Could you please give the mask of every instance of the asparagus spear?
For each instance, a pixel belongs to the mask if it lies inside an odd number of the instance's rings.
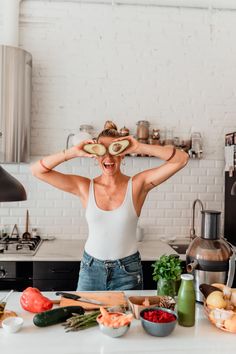
[[[67,331],[66,332],[82,330],[83,329],[89,328],[93,326],[97,325],[96,317],[100,314],[100,311],[94,311],[94,312],[82,315],[78,315],[76,314],[69,318],[63,325]]]

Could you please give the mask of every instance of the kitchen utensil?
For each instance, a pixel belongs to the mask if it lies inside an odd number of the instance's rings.
[[[10,237],[16,236],[14,237],[18,238],[19,236],[19,230],[17,224],[14,224]]]
[[[120,291],[101,291],[97,292],[78,292],[74,293],[88,299],[94,299],[105,304],[104,308],[105,307],[109,307],[118,306],[127,307],[127,303],[126,298],[124,292]],[[60,306],[75,306],[79,304],[77,300],[68,299],[63,297],[61,299]],[[86,310],[95,310],[100,308],[100,306],[98,305],[93,304],[89,303],[81,302],[81,306]]]
[[[221,212],[212,210],[202,210],[201,237],[195,237],[190,244],[186,252],[186,264],[188,273],[193,273],[194,277],[196,293],[196,301],[203,302],[203,297],[199,289],[199,285],[203,283],[209,284],[216,283],[228,284],[227,286],[231,287],[233,282],[235,270],[235,252],[233,246],[220,236],[220,216]]]
[[[56,292],[56,295],[60,295],[64,297],[65,298],[71,299],[74,300],[93,304],[102,306],[106,305],[104,303],[96,300],[92,299],[85,298],[78,295],[69,293],[61,292]]]
[[[1,299],[0,298],[0,303],[4,303],[2,302],[6,303],[7,301],[7,300],[14,291],[15,290],[11,290],[10,292]]]
[[[28,230],[29,224],[29,212],[27,209],[26,214],[26,222],[25,231],[22,236],[23,239],[28,240],[31,238],[31,235]]]

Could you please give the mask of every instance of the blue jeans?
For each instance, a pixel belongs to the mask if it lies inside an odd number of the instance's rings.
[[[91,256],[84,251],[83,257],[81,261],[77,291],[89,291],[116,290],[139,290],[143,289],[143,276],[142,269],[141,260],[139,252],[124,258],[117,260],[109,260],[105,261],[97,259]]]

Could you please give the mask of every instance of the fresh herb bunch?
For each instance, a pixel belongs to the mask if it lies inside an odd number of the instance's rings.
[[[159,279],[172,280],[179,280],[182,272],[181,261],[179,258],[174,255],[162,255],[159,259],[155,261],[152,265],[154,268],[152,275],[153,275],[153,280],[158,281]]]

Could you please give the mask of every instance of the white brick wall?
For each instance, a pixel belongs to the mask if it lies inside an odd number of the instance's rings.
[[[64,149],[67,135],[77,131],[80,124],[87,123],[92,124],[98,132],[106,119],[113,119],[121,128],[125,123],[134,133],[136,121],[143,119],[149,120],[154,128],[173,128],[174,135],[187,139],[193,127],[201,131],[204,139],[204,159],[200,161],[190,161],[186,168],[150,193],[144,206],[140,220],[145,229],[146,238],[160,238],[189,237],[192,201],[196,198],[201,198],[206,208],[223,210],[223,179],[224,133],[236,129],[236,102],[235,98],[236,58],[235,40],[236,30],[236,12],[169,8],[98,5],[42,1],[24,1],[21,6],[20,27],[20,46],[33,54],[33,88],[31,142],[32,159]],[[84,212],[78,199],[72,195],[61,192],[31,177],[28,165],[8,165],[4,166],[25,184],[28,194],[28,201],[18,203],[2,203],[0,211],[0,223],[12,225],[17,222],[23,232],[25,211],[29,207],[31,226],[37,226],[42,235],[51,234],[61,238],[85,238],[87,234]],[[76,173],[93,177],[99,172],[93,161],[77,159],[64,164],[59,170],[69,173]],[[153,167],[161,162],[152,158],[127,158],[124,171],[131,175],[145,168]],[[2,21],[0,12],[0,43]]]

